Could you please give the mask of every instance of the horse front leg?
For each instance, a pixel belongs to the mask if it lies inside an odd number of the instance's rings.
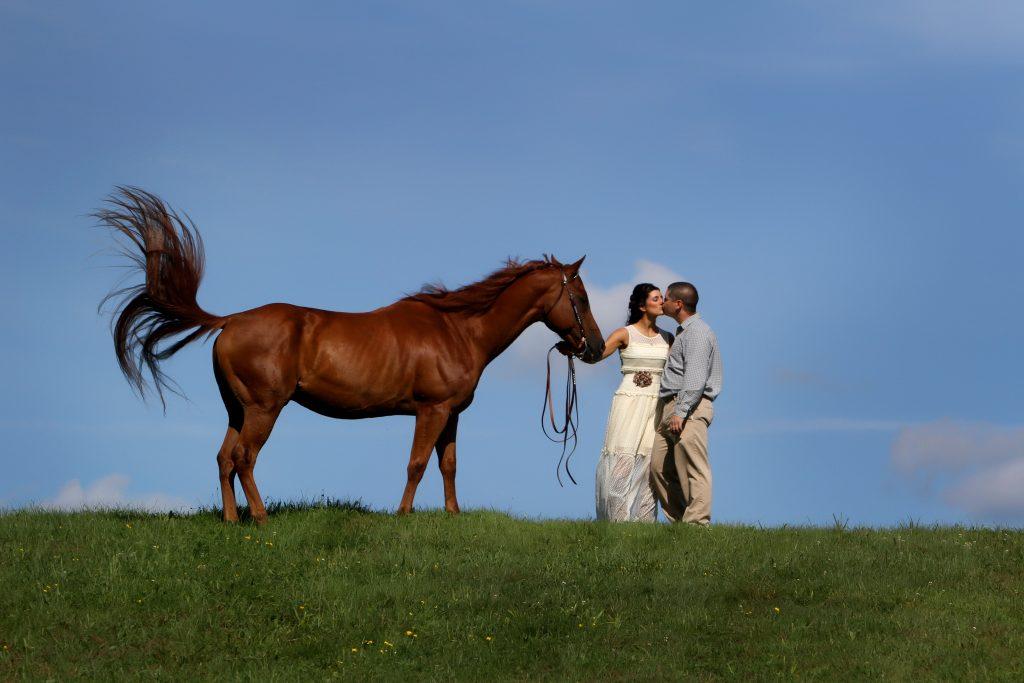
[[[443,478],[445,502],[445,510],[450,513],[455,514],[459,513],[459,507],[456,496],[455,482],[456,470],[456,439],[459,414],[454,413],[449,418],[437,441],[436,447],[439,467]]]
[[[441,433],[448,421],[451,411],[447,405],[431,405],[417,408],[415,429],[409,464],[407,470],[407,482],[401,502],[397,512],[401,514],[409,514],[413,508],[413,501],[417,487],[424,473],[431,454]]]

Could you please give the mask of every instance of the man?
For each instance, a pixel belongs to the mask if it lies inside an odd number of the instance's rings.
[[[656,416],[659,421],[651,458],[650,481],[667,520],[707,525],[711,518],[712,481],[708,450],[708,429],[714,417],[713,404],[722,388],[722,366],[716,335],[697,312],[698,293],[693,284],[678,281],[666,288],[663,311],[679,323],[662,378]]]

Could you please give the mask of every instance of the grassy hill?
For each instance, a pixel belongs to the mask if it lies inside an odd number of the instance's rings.
[[[127,512],[58,513],[19,510],[0,515],[0,679],[132,678],[353,679],[710,679],[747,677],[1024,679],[1024,533],[1015,530],[902,528],[890,530],[670,526],[523,520],[492,512],[472,511],[455,518],[433,511],[400,518],[342,505],[277,506],[267,527],[223,525],[212,511],[184,517]]]

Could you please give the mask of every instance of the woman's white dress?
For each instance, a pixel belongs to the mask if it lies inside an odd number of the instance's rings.
[[[655,499],[649,481],[650,458],[655,435],[655,413],[661,378],[669,352],[669,335],[661,330],[651,339],[630,325],[626,327],[629,335],[628,347],[620,350],[622,380],[613,397],[603,446],[596,472],[596,510],[598,519],[613,521],[654,521],[656,514]]]

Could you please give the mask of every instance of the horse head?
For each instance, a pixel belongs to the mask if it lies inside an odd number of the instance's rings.
[[[594,363],[602,359],[605,346],[604,338],[592,313],[588,296],[579,271],[585,257],[569,265],[563,265],[551,256],[551,261],[556,267],[557,281],[551,286],[555,291],[550,294],[554,302],[546,311],[543,318],[544,323],[567,343],[570,347],[584,362]]]

